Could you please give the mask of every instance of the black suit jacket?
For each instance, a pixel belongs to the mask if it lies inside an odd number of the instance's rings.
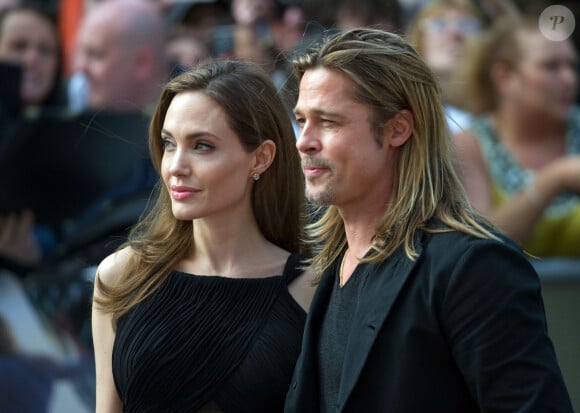
[[[353,319],[346,349],[336,412],[443,413],[462,412],[573,412],[547,329],[539,278],[521,251],[508,240],[504,242],[477,239],[457,232],[417,235],[420,256],[412,262],[401,249],[385,262],[374,264],[359,264],[353,275],[363,277],[361,291]],[[319,412],[317,341],[326,306],[334,283],[335,267],[324,274],[316,293],[308,316],[301,355],[298,360],[285,406],[285,413]]]

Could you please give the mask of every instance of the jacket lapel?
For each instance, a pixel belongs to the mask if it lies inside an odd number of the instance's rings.
[[[338,398],[339,412],[343,409],[360,375],[372,346],[376,339],[398,295],[409,276],[417,261],[411,261],[406,255],[403,248],[399,248],[389,259],[379,264],[367,263],[358,265],[365,265],[361,270],[365,272],[360,275],[365,277],[362,288],[363,293],[359,298],[357,308],[352,321],[352,326],[356,326],[351,331],[347,345],[343,368],[343,373]],[[415,245],[419,254],[421,253],[421,245],[417,241]]]

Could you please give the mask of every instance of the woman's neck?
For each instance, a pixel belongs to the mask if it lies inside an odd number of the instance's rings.
[[[500,137],[505,142],[510,142],[517,144],[525,143],[530,145],[535,143],[540,144],[560,139],[565,140],[567,129],[567,121],[547,117],[542,114],[535,114],[527,113],[516,107],[506,105],[492,114],[492,119]]]
[[[566,154],[566,122],[531,116],[525,116],[521,111],[504,109],[492,115],[492,119],[498,137],[521,166],[529,169],[538,170],[554,160]]]
[[[277,273],[270,263],[279,265],[280,261],[284,261],[288,253],[267,240],[259,229],[255,220],[240,220],[224,222],[223,220],[207,220],[195,220],[193,224],[193,243],[192,250],[182,262],[180,269],[187,272],[206,275],[219,275],[233,277],[271,275]]]

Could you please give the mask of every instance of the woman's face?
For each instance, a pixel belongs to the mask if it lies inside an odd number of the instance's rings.
[[[438,75],[445,75],[451,72],[457,64],[461,52],[467,40],[468,40],[481,31],[481,25],[478,20],[465,11],[455,8],[441,9],[438,13],[424,20],[421,24],[420,29],[422,32],[422,54],[430,68]]]
[[[6,16],[0,35],[0,59],[19,63],[22,67],[21,98],[23,105],[26,106],[42,104],[51,92],[57,77],[59,55],[58,39],[55,27],[43,17],[29,10],[14,11]]]
[[[532,114],[552,115],[557,118],[566,119],[570,108],[576,99],[578,83],[578,74],[577,70],[578,56],[570,40],[562,41],[551,41],[538,32],[525,30],[519,33],[517,38],[520,46],[521,57],[515,70],[509,76],[506,99],[516,103],[520,108],[530,110]]]
[[[172,212],[177,219],[184,220],[213,217],[220,219],[236,214],[247,214],[251,208],[252,168],[255,153],[244,150],[238,136],[229,128],[227,116],[223,110],[215,101],[198,91],[189,91],[177,94],[172,100],[166,114],[161,134],[163,152],[161,166],[161,175],[172,202]]]

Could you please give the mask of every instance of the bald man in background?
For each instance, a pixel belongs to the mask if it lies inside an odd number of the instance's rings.
[[[133,111],[138,110],[148,112],[158,97],[162,85],[166,82],[169,75],[169,65],[165,55],[166,29],[162,11],[156,3],[138,0],[109,0],[95,3],[88,9],[77,34],[77,45],[74,58],[74,70],[77,75],[81,74],[86,81],[86,108],[92,110]]]

